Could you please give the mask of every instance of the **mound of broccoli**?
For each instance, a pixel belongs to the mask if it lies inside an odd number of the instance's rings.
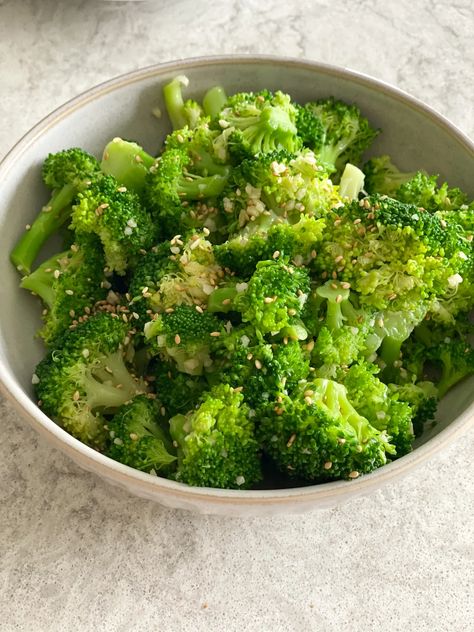
[[[353,480],[411,452],[414,442],[436,419],[438,401],[462,380],[474,374],[473,318],[474,296],[474,204],[464,192],[419,169],[403,173],[387,155],[371,158],[360,169],[357,165],[378,134],[357,106],[330,97],[299,104],[281,91],[242,92],[228,96],[221,86],[212,86],[201,99],[189,90],[187,77],[177,76],[164,87],[164,99],[172,128],[156,157],[132,140],[115,137],[105,147],[100,162],[81,149],[68,149],[46,157],[42,177],[52,197],[14,247],[10,257],[22,276],[20,286],[42,299],[42,325],[38,333],[49,349],[31,379],[40,408],[71,435],[126,466],[192,486],[245,489],[268,484],[267,471],[300,485],[343,479]],[[53,256],[42,246],[68,228],[61,251]]]

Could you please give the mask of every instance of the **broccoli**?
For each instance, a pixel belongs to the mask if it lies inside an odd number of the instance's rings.
[[[214,315],[207,312],[201,312],[188,305],[179,305],[165,314],[158,314],[145,325],[144,333],[147,340],[150,344],[150,351],[166,360],[171,360],[175,362],[178,370],[189,375],[201,375],[212,367],[212,360],[210,356],[210,346],[212,338],[221,335],[222,328],[220,322]]]
[[[214,203],[215,198],[219,196],[225,188],[228,176],[228,168],[208,160],[192,158],[185,146],[181,148],[168,147],[146,176],[146,188],[144,194],[145,204],[158,225],[162,237],[169,238],[187,229],[205,227],[213,231],[217,228],[214,217],[218,210]]]
[[[224,160],[228,160],[228,155],[239,161],[244,158],[283,149],[293,153],[301,148],[301,140],[297,134],[297,108],[291,101],[289,96],[280,92],[272,93],[268,91],[263,91],[256,93],[238,93],[228,98],[224,106],[220,111],[218,120],[214,124],[223,130],[221,134],[215,141],[216,149]]]
[[[300,317],[309,292],[309,277],[306,269],[295,267],[281,259],[259,262],[246,287],[236,298],[234,302],[235,309],[241,313],[243,322],[251,323],[261,335],[270,334],[274,335],[279,334],[283,337],[303,340],[308,336]]]
[[[295,391],[288,395],[284,393],[277,400],[268,404],[259,426],[259,433],[264,449],[279,468],[291,477],[297,476],[311,482],[342,478],[354,479],[387,463],[387,456],[395,454],[395,449],[384,431],[380,432],[374,427],[351,404],[344,386],[332,380],[317,378],[311,381],[301,383]]]
[[[197,486],[246,489],[257,483],[262,477],[258,443],[255,437],[254,426],[242,394],[228,385],[220,384],[203,394],[199,407],[185,415],[176,415],[170,419],[170,432],[178,451],[178,461],[175,479],[181,482]]]
[[[213,88],[209,89],[206,93],[203,98],[203,108],[206,115],[211,118],[217,117],[224,106],[227,100],[226,94],[224,90],[221,86],[214,86]]]
[[[154,164],[156,159],[150,155],[140,146],[136,143],[116,137],[105,146],[102,159],[100,164],[101,170],[104,174],[114,176],[118,183],[139,194],[143,189],[145,185],[145,177],[149,170]]]
[[[42,410],[72,435],[87,444],[99,448],[104,448],[106,438],[104,414],[114,412],[134,396],[147,391],[145,382],[131,373],[126,365],[124,356],[127,339],[128,325],[119,318],[104,312],[99,312],[68,330],[36,368],[33,378],[38,404]]]
[[[324,129],[324,140],[320,149],[316,152],[319,159],[331,171],[335,171],[340,174],[347,162],[357,164],[360,160],[363,153],[375,139],[379,132],[371,127],[367,119],[363,117],[359,109],[355,106],[333,98],[328,98],[308,103],[303,106],[320,119]]]
[[[325,239],[320,248],[315,264],[322,278],[329,276],[348,283],[358,292],[361,305],[370,305],[378,309],[408,310],[421,301],[428,302],[435,297],[449,292],[450,284],[456,280],[466,258],[463,241],[458,237],[453,226],[441,221],[438,216],[424,212],[414,205],[403,203],[389,197],[375,195],[359,201],[355,200],[334,211],[328,216]]]
[[[297,113],[296,116],[296,124],[298,136],[300,137],[304,146],[309,148],[315,152],[319,152],[324,143],[326,134],[325,129],[321,120],[310,108],[296,104],[295,105]]]
[[[437,342],[436,346],[429,347],[426,351],[426,359],[431,361],[441,368],[441,375],[439,380],[435,380],[439,398],[442,398],[449,390],[466,377],[474,373],[474,350],[470,340],[454,332],[452,337],[447,336],[442,340]]]
[[[209,385],[205,377],[193,375],[179,371],[175,362],[171,359],[167,361],[163,360],[158,357],[153,357],[147,370],[147,379],[162,405],[162,409],[167,417],[180,413],[185,413],[195,407],[204,391],[208,389]]]
[[[106,263],[110,270],[123,275],[129,266],[136,258],[142,250],[149,248],[154,242],[155,228],[149,215],[142,207],[137,195],[122,185],[119,185],[114,176],[104,176],[91,184],[88,188],[77,195],[76,202],[73,206],[71,227],[79,234],[84,233],[92,233],[97,235],[102,242],[105,254]]]
[[[203,115],[203,110],[199,103],[192,99],[184,101],[182,93],[182,87],[187,87],[189,83],[188,77],[181,75],[176,77],[170,82],[163,87],[163,94],[167,111],[173,127],[173,129],[180,129],[186,126],[193,127],[197,125]]]
[[[122,406],[107,424],[110,442],[105,452],[108,457],[134,468],[140,470],[168,475],[172,473],[177,457],[170,437],[168,424],[161,414],[159,402],[144,395],[137,395],[128,403]]]
[[[54,347],[57,339],[70,325],[91,311],[91,307],[98,301],[105,299],[107,292],[106,287],[110,285],[106,280],[103,270],[105,262],[100,242],[95,236],[86,235],[79,239],[72,245],[70,250],[53,256],[42,264],[29,275],[22,279],[20,286],[25,289],[29,290],[40,297],[44,303],[46,308],[43,313],[44,326],[40,329],[39,334],[48,346]]]
[[[372,158],[365,163],[363,167],[363,171],[365,175],[365,190],[370,194],[380,193],[393,197],[397,197],[396,193],[400,186],[415,176],[417,172],[402,172],[392,163],[391,158],[387,155]]]
[[[401,402],[406,402],[411,407],[412,413],[412,424],[415,437],[419,437],[423,432],[425,424],[434,420],[436,414],[438,403],[438,391],[433,382],[427,381],[422,381],[415,383],[393,384],[388,384],[389,389],[394,392]]]
[[[414,438],[413,422],[414,412],[408,402],[400,397],[396,391],[392,390],[377,377],[379,370],[377,366],[361,362],[350,367],[345,374],[342,381],[348,392],[348,399],[358,412],[366,418],[377,430],[386,432],[396,449],[396,456],[399,457],[411,451]]]
[[[438,187],[438,176],[434,175],[430,176],[423,172],[418,172],[409,180],[401,184],[395,192],[393,196],[405,203],[414,204],[421,207],[430,212],[443,211],[455,211],[468,204],[468,197],[458,188],[449,188],[447,182]]]
[[[29,274],[34,263],[43,245],[69,219],[71,212],[71,205],[77,194],[89,185],[91,180],[95,178],[100,169],[98,161],[91,155],[79,148],[72,148],[53,154],[49,154],[42,167],[42,175],[44,183],[52,190],[52,196],[50,200],[42,209],[31,225],[21,237],[11,252],[10,257],[12,262],[22,274]]]

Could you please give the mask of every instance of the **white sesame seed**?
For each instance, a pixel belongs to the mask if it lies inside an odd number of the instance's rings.
[[[353,471],[349,473],[349,478],[353,479],[358,478],[360,474],[356,471]]]
[[[74,293],[74,291],[69,289],[64,292],[68,295],[73,295]]]
[[[174,340],[175,344],[178,345],[180,344],[181,340],[180,336],[178,335],[180,334],[176,334]]]

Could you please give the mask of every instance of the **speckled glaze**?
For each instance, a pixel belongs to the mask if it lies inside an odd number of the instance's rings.
[[[468,632],[474,619],[472,588],[474,581],[474,458],[474,428],[466,428],[459,438],[405,476],[336,506],[300,514],[233,517],[184,512],[136,497],[82,468],[37,433],[10,401],[0,397],[0,632],[325,632]],[[164,61],[201,55],[265,53],[311,59],[359,70],[408,91],[446,115],[468,135],[474,137],[472,90],[474,6],[471,0],[243,0],[147,0],[140,2],[85,0],[0,0],[0,160],[17,139],[50,111],[90,87],[119,74]],[[0,305],[5,302],[6,288],[0,283]],[[11,350],[19,344],[11,335]]]
[[[372,148],[377,153],[389,153],[396,163],[407,169],[422,167],[429,172],[442,172],[443,177],[469,192],[472,184],[469,163],[473,156],[473,146],[464,135],[432,110],[397,90],[353,72],[319,64],[283,58],[261,57],[215,57],[158,65],[131,73],[105,83],[76,98],[46,118],[22,139],[0,165],[0,178],[3,182],[0,198],[0,271],[6,287],[6,294],[17,308],[0,306],[0,371],[4,390],[34,427],[81,466],[141,497],[157,501],[168,506],[201,512],[243,516],[302,511],[309,508],[333,506],[353,496],[368,492],[408,471],[443,447],[467,426],[472,419],[470,383],[464,384],[449,396],[438,426],[424,436],[412,453],[358,481],[343,481],[302,488],[271,490],[223,490],[194,488],[136,471],[104,457],[71,437],[43,414],[32,400],[31,373],[42,352],[39,344],[30,344],[39,322],[33,299],[17,288],[17,276],[8,260],[8,252],[26,223],[31,221],[37,211],[38,198],[44,195],[39,176],[39,166],[44,155],[68,146],[81,146],[98,156],[108,139],[116,135],[137,140],[148,150],[156,149],[168,127],[166,119],[158,126],[150,111],[158,106],[164,112],[161,96],[162,84],[178,74],[186,74],[190,81],[190,94],[199,98],[205,90],[216,83],[224,85],[229,93],[241,90],[282,89],[301,102],[325,95],[332,95],[357,103],[375,126],[387,130]],[[20,340],[20,329],[27,333],[13,350],[10,339]],[[443,147],[443,161],[436,149]]]

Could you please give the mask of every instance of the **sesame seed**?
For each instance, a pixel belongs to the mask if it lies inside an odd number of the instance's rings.
[[[61,273],[60,270],[56,269],[55,271],[54,269],[53,275],[55,279],[58,279]]]
[[[335,301],[336,303],[340,303],[343,299],[342,295],[338,294],[336,297]]]
[[[88,358],[90,354],[90,353],[89,349],[85,348],[82,350],[82,354],[84,358]]]
[[[138,435],[135,433],[130,433],[130,435],[129,435],[131,440],[134,441],[138,440]]]
[[[313,258],[313,259],[317,257],[317,252],[314,250],[312,250],[310,254],[311,254],[311,258]]]
[[[257,369],[261,369],[262,367],[262,362],[261,364],[260,360],[255,360],[255,368]]]
[[[327,470],[331,469],[332,465],[332,462],[330,461],[326,461],[328,462],[325,462],[323,467]]]
[[[205,236],[209,236],[210,234],[210,232],[208,228],[207,227],[203,227],[203,232]]]
[[[353,471],[349,473],[349,478],[354,479],[359,477],[359,472],[357,471]]]
[[[338,263],[343,260],[343,255],[339,255],[334,259],[335,263]]]
[[[64,292],[68,295],[73,295],[74,293],[74,291],[69,289]]]
[[[265,297],[264,300],[265,303],[268,304],[273,302],[273,298],[269,297]]]
[[[211,332],[210,335],[212,337],[219,337],[221,335],[219,331],[213,331],[215,332]]]
[[[243,391],[243,386],[238,386],[240,387],[235,387],[234,386],[233,391],[239,393]]]
[[[113,442],[115,445],[119,445],[119,446],[123,445],[123,440],[117,437],[113,440]]]
[[[72,397],[73,401],[78,401],[80,399],[80,395],[79,391],[76,390],[73,395]]]
[[[294,432],[290,437],[286,445],[287,445],[288,449],[293,444],[296,438],[296,434]]]
[[[307,396],[303,399],[305,399],[305,403],[308,405],[314,404],[313,403],[313,401],[311,397],[309,396]]]
[[[343,282],[342,284],[341,282],[341,287],[344,289],[349,289],[351,288],[351,284],[347,282]]]
[[[275,250],[272,256],[273,259],[277,259],[280,255],[280,251],[276,250],[276,252]]]
[[[315,344],[314,340],[311,340],[306,346],[307,351],[311,352],[314,348]]]
[[[121,192],[126,192],[127,190],[128,189],[124,186],[121,186],[117,188],[117,191],[123,193]]]
[[[25,228],[27,231],[31,229],[31,225],[30,224],[26,224],[25,227]]]
[[[180,334],[176,334],[174,340],[175,344],[178,345],[180,344],[181,340],[180,336],[178,335]]]
[[[196,305],[195,308],[197,312],[202,314],[203,312],[204,314],[204,311],[200,305]]]
[[[274,411],[277,415],[281,415],[284,411],[284,409],[278,406],[277,405],[274,409]]]

